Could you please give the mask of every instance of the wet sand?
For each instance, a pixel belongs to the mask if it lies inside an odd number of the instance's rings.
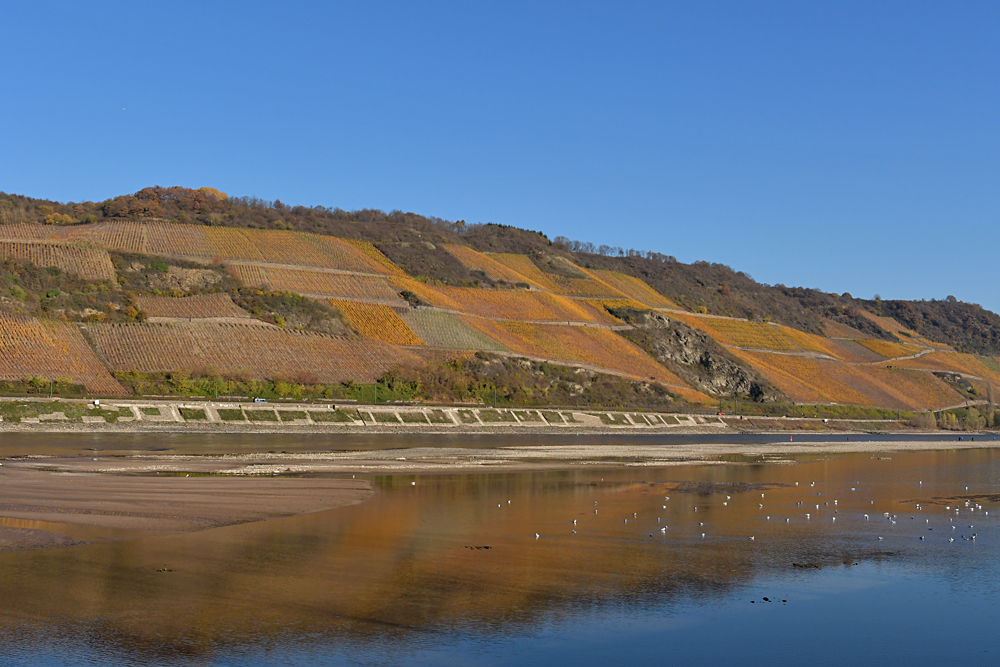
[[[363,502],[373,494],[371,485],[363,480],[328,478],[278,478],[252,479],[229,477],[140,476],[61,471],[49,461],[43,470],[35,466],[20,466],[7,462],[0,470],[0,517],[8,518],[0,527],[0,551],[68,545],[76,542],[57,532],[58,525],[81,526],[133,531],[191,531],[320,511]],[[34,527],[31,522],[48,522],[56,525],[56,530]]]
[[[719,443],[694,442],[665,444],[650,442],[623,444],[580,443],[469,447],[455,446],[429,446],[352,449],[332,451],[264,452],[192,454],[142,453],[112,455],[10,457],[4,461],[3,472],[38,470],[66,473],[86,473],[100,477],[129,476],[140,486],[151,478],[158,484],[171,484],[178,490],[185,488],[186,480],[156,478],[158,475],[207,474],[228,478],[243,477],[269,478],[275,476],[301,479],[305,476],[360,474],[403,474],[492,471],[505,472],[585,468],[651,467],[685,465],[729,464],[762,459],[777,462],[794,455],[869,452],[874,456],[884,456],[895,452],[998,447],[1000,441],[981,438],[877,441],[873,440],[796,442],[793,437],[776,436],[775,441]],[[254,483],[247,482],[241,493],[254,489]]]
[[[547,444],[505,447],[421,447],[309,452],[266,452],[194,454],[145,453],[81,455],[35,455],[6,457],[0,469],[0,518],[133,531],[192,531],[320,511],[363,502],[374,494],[370,483],[347,475],[499,472],[743,464],[792,462],[791,456],[870,452],[873,459],[889,459],[894,452],[997,447],[997,441],[954,437],[944,440],[794,442],[780,438],[770,442],[717,443]],[[0,551],[65,546],[76,543],[71,537],[27,525],[0,525]]]

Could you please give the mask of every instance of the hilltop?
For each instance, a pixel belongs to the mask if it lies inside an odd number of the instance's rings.
[[[702,262],[685,264],[668,255],[605,247],[496,224],[470,224],[396,211],[347,211],[228,196],[218,190],[153,187],[102,202],[59,203],[0,193],[0,391],[109,395],[229,395],[370,400],[478,401],[507,405],[579,405],[688,410],[742,404],[744,410],[788,411],[791,404],[819,405],[833,415],[849,406],[915,412],[985,403],[985,409],[956,411],[969,423],[992,426],[992,386],[1000,377],[1000,316],[956,299],[921,301],[868,300],[803,288],[761,284],[727,266]]]

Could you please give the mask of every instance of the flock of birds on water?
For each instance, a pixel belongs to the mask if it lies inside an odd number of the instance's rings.
[[[956,505],[944,505],[944,511],[949,513],[948,524],[944,526],[947,536],[947,543],[954,543],[959,525],[955,519],[961,519],[963,510],[970,516],[978,512],[984,517],[989,516],[989,512],[982,504],[968,500],[956,501]],[[821,504],[813,500],[799,500],[793,506],[802,510],[809,508],[810,511],[800,513],[803,519],[810,522],[824,510],[832,511],[829,517],[832,525],[836,523],[841,508],[839,499],[824,500]],[[900,518],[899,514],[886,511],[880,514],[887,527],[895,526]],[[963,533],[957,535],[962,541],[975,542],[979,532]],[[913,507],[914,513],[909,515],[909,520],[914,521],[925,508],[917,501]],[[638,522],[638,512],[633,512],[630,517],[623,518],[623,525]],[[869,522],[880,517],[871,513],[860,512],[864,522]],[[935,531],[930,518],[924,518],[926,531]],[[721,505],[726,508],[733,499],[731,495],[726,495]],[[572,519],[572,536],[577,534],[578,519]],[[661,534],[667,534],[669,526],[665,524],[658,527]],[[594,514],[598,514],[600,502],[594,501]],[[758,510],[763,512],[765,508],[764,502],[757,502]],[[781,517],[786,525],[793,521],[793,517]],[[756,534],[751,534],[745,538],[752,542],[756,542]],[[969,522],[966,527],[971,531],[975,531],[975,524]],[[700,521],[696,523],[700,529],[706,527],[706,522]],[[766,513],[763,518],[768,522],[772,521],[772,516]],[[702,539],[707,537],[707,532],[699,532],[698,536]],[[885,539],[885,535],[875,535],[880,543]],[[850,492],[857,492],[859,486],[851,486]],[[664,518],[656,516],[656,523],[661,524]],[[543,536],[536,531],[534,538],[540,540]],[[692,507],[692,513],[697,513],[699,509],[697,505]],[[814,488],[817,482],[810,482],[807,488]],[[919,535],[919,541],[926,541],[926,535]],[[814,492],[816,498],[823,496],[822,492]],[[670,496],[664,496],[664,503],[670,502]],[[875,505],[875,500],[868,500],[869,505]],[[662,509],[667,510],[669,505],[663,504]],[[923,489],[923,481],[919,481],[918,485]],[[511,505],[513,500],[507,500],[507,505]],[[794,486],[799,488],[799,482],[795,482]],[[765,499],[765,493],[761,493],[760,497]],[[654,533],[649,533],[648,537],[653,537]],[[965,492],[970,488],[966,485]],[[502,504],[496,506],[501,509]]]

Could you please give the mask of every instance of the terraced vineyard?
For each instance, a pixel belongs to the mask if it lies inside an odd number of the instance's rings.
[[[648,310],[645,305],[629,298],[601,298],[599,299],[586,299],[585,303],[596,310],[606,312],[610,308],[627,308],[641,310]]]
[[[723,344],[741,348],[781,351],[811,351],[836,356],[838,349],[827,340],[817,336],[786,327],[765,323],[714,317],[702,317],[681,313],[670,313],[670,317],[681,321],[697,329],[704,331]]]
[[[822,318],[823,330],[824,334],[829,338],[857,340],[865,337],[861,331],[841,323],[826,318]]]
[[[212,248],[205,234],[199,226],[168,223],[147,223],[145,227],[146,247],[146,252],[158,255],[176,255],[188,257],[207,258],[214,258]]]
[[[127,221],[112,221],[91,225],[78,225],[54,229],[50,238],[89,243],[113,249],[136,253],[147,252],[146,235],[147,223]]]
[[[418,362],[418,358],[399,348],[371,339],[338,338],[321,335],[288,331],[272,327],[210,322],[180,322],[165,324],[97,324],[87,328],[98,352],[108,363],[113,371],[134,371],[148,373],[179,371],[195,372],[210,369],[225,375],[261,379],[309,375],[321,382],[372,382],[397,365]]]
[[[331,253],[323,253],[320,245],[314,242],[306,235],[291,231],[246,229],[242,232],[264,262],[331,268],[338,268],[334,265],[349,261],[342,252],[337,262],[331,259]]]
[[[953,349],[949,345],[924,338],[917,333],[905,327],[894,319],[876,315],[866,310],[859,311],[862,316],[874,322],[887,331],[894,333],[901,339],[910,339],[926,347],[930,347],[938,349]]]
[[[386,279],[375,276],[347,274],[243,264],[233,264],[229,267],[245,285],[264,287],[271,290],[289,291],[312,296],[349,299],[403,306],[407,304],[399,296],[397,291]]]
[[[559,288],[557,284],[551,280],[551,275],[543,272],[525,255],[501,253],[487,255],[491,260],[503,266],[521,276],[530,284],[541,289],[556,292]]]
[[[78,329],[59,322],[4,315],[0,325],[0,378],[23,380],[25,375],[60,375],[99,393],[117,395],[125,392],[101,363],[116,371],[165,372],[210,369],[235,376],[289,379],[299,373],[326,382],[369,382],[398,365],[445,362],[489,351],[600,369],[637,380],[657,380],[691,401],[709,403],[713,400],[685,386],[678,375],[615,332],[629,327],[606,312],[611,308],[655,309],[710,336],[760,372],[790,399],[915,409],[953,405],[1000,384],[1000,364],[995,359],[955,353],[892,320],[864,310],[879,306],[844,295],[818,295],[819,305],[785,303],[790,295],[754,296],[734,283],[733,294],[715,293],[709,269],[696,267],[677,281],[714,312],[745,312],[731,304],[744,300],[763,316],[774,306],[773,317],[825,333],[830,339],[781,325],[688,313],[635,275],[666,281],[684,266],[659,267],[654,256],[617,261],[566,252],[534,235],[519,236],[510,230],[479,229],[456,233],[457,228],[437,221],[429,228],[398,229],[393,242],[418,244],[413,235],[433,229],[435,241],[469,270],[483,272],[508,290],[449,286],[468,274],[447,260],[432,272],[443,284],[417,281],[392,262],[370,242],[285,230],[216,226],[217,219],[195,216],[202,224],[112,219],[93,224],[0,224],[0,257],[16,258],[109,284],[84,288],[62,275],[44,271],[27,274],[22,289],[9,289],[2,307],[83,319],[89,304],[122,313],[132,302],[151,319],[146,324],[90,324]],[[179,259],[225,264],[245,285],[328,300],[361,335],[360,339],[291,332],[258,322],[223,293],[176,299],[145,294],[198,292],[206,275]],[[377,240],[379,225],[337,215],[307,220],[308,227]],[[163,277],[148,260],[145,269],[129,268],[119,284],[109,250],[163,257],[176,266]],[[960,346],[958,313],[968,310],[919,309],[913,312],[943,314],[933,330]],[[988,313],[970,326],[973,350],[995,350]],[[643,345],[672,345],[661,329],[640,318]],[[875,340],[877,329],[858,319],[858,313],[898,336],[900,341]],[[308,301],[274,298],[275,308],[312,308]],[[400,253],[399,261],[413,270],[425,265],[412,252]],[[270,222],[224,219],[223,224],[266,226],[277,222],[271,211]],[[483,253],[461,244],[464,240],[477,247],[530,253]],[[935,372],[961,373],[971,386]],[[823,310],[829,296],[838,310]],[[106,304],[97,292],[114,294]],[[693,276],[711,283],[684,282]]]
[[[986,382],[992,383],[995,388],[1000,389],[1000,374],[996,367],[997,361],[989,359],[984,360],[972,355],[946,351],[936,351],[921,356],[917,358],[904,360],[892,360],[887,364],[896,367],[900,367],[959,373],[975,376]],[[980,390],[985,390],[985,386],[980,386]]]
[[[405,273],[390,260],[370,242],[352,239],[335,239],[331,237],[313,236],[313,240],[321,240],[332,243],[336,242],[361,254],[369,264],[373,272],[389,275],[405,275]]]
[[[886,360],[885,358],[866,347],[853,340],[841,339],[828,339],[828,343],[834,346],[837,351],[834,356],[846,362],[862,364],[865,363],[873,363]]]
[[[578,272],[581,277],[575,278],[544,272],[526,255],[509,254],[491,254],[486,256],[495,263],[500,265],[524,277],[527,282],[541,289],[561,295],[572,296],[613,297],[623,297],[623,293],[607,284],[587,276],[586,272],[568,262],[564,262],[569,267]]]
[[[51,226],[36,224],[22,224],[16,224],[0,225],[0,240],[7,241],[38,241],[52,238],[53,230]]]
[[[474,271],[483,271],[491,279],[497,281],[506,281],[512,283],[528,283],[528,279],[513,269],[497,261],[491,256],[468,247],[452,244],[442,246],[453,256],[467,268]]]
[[[454,350],[478,350],[503,352],[508,351],[506,347],[467,324],[458,316],[448,313],[425,310],[410,310],[400,315],[414,333],[430,347]]]
[[[372,274],[398,275],[402,272],[370,243],[282,230],[249,230],[166,222],[111,221],[94,224],[59,227],[40,225],[0,225],[0,240],[39,240],[90,243],[104,247],[128,252],[192,258],[204,261],[250,261],[288,264]]]
[[[653,379],[679,387],[687,386],[679,377],[658,363],[641,350],[611,331],[592,327],[532,324],[512,321],[500,322],[471,318],[467,321],[484,334],[498,341],[515,353],[531,357],[555,361],[584,364],[610,370],[639,379]],[[692,395],[697,394],[699,403],[708,397],[692,391]]]
[[[149,318],[171,318],[188,319],[229,318],[252,319],[252,315],[235,304],[227,294],[206,294],[180,298],[149,296],[142,296],[137,299],[140,309],[144,311]]]
[[[736,355],[749,363],[791,399],[797,402],[827,402],[912,410],[947,407],[961,402],[962,398],[945,383],[930,373],[904,369],[865,365],[856,366],[833,360],[755,352],[733,351]]]
[[[616,298],[623,296],[620,291],[600,281],[587,278],[568,278],[557,276],[553,281],[558,285],[557,293],[571,296]]]
[[[855,342],[885,358],[894,358],[914,355],[922,349],[920,346],[912,344],[898,343],[883,340],[873,339],[860,339]]]
[[[96,356],[78,329],[62,322],[42,321],[30,317],[0,312],[0,380],[20,380],[36,376],[49,380],[64,377],[98,395],[123,396],[128,393],[111,375]]]
[[[628,297],[645,305],[654,308],[681,309],[675,303],[657,292],[651,287],[637,278],[616,272],[605,270],[596,270],[591,273],[597,278]]]
[[[420,345],[424,343],[408,326],[404,320],[390,307],[384,305],[332,299],[328,302],[343,313],[348,321],[361,335],[397,345]]]
[[[2,241],[0,245],[0,258],[15,258],[29,261],[38,266],[57,267],[68,273],[75,274],[89,280],[106,281],[114,281],[116,277],[114,268],[107,251],[101,248],[45,243],[38,243],[11,241]]]
[[[210,256],[228,260],[238,260],[264,261],[264,256],[251,241],[243,229],[205,227],[201,229],[204,233],[210,249]]]
[[[408,278],[398,278],[393,281],[399,289],[411,291],[424,301],[435,306],[489,318],[536,321],[617,323],[612,317],[582,302],[545,292],[510,289],[482,289],[428,285]]]

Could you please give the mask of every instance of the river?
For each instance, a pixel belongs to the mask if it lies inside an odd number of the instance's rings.
[[[992,625],[1000,610],[996,564],[1000,549],[1000,449],[941,450],[916,452],[772,457],[764,460],[735,457],[709,465],[476,474],[373,476],[374,498],[352,507],[189,533],[139,533],[0,518],[0,527],[62,531],[81,545],[0,554],[0,665],[134,665],[631,664],[761,664],[868,665],[997,664],[1000,645]],[[148,451],[151,437],[168,449],[187,448],[185,442],[150,435],[118,446]],[[47,452],[90,450],[95,440],[47,440]],[[295,444],[256,441],[246,446],[287,450]],[[24,444],[0,444],[4,456]]]

